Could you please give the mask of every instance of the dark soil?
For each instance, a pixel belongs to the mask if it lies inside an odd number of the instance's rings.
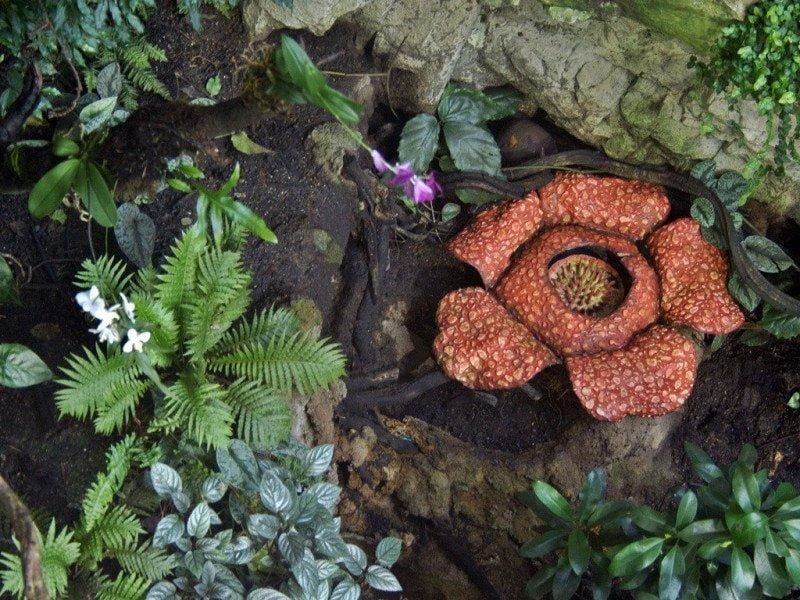
[[[333,181],[314,163],[307,148],[307,136],[327,118],[315,108],[300,107],[247,130],[251,138],[272,151],[252,157],[236,152],[227,140],[216,140],[209,154],[199,159],[211,183],[224,180],[238,160],[243,170],[237,196],[267,220],[280,239],[277,246],[251,241],[244,256],[253,274],[253,309],[309,297],[321,311],[324,332],[340,329],[341,288],[345,269],[340,263],[355,229],[360,209],[353,184]],[[702,363],[694,391],[683,410],[683,423],[671,442],[676,457],[680,459],[684,439],[700,444],[719,460],[731,459],[743,442],[753,443],[776,477],[800,484],[800,418],[785,402],[800,388],[800,344],[774,341],[762,347],[746,347],[731,340]],[[65,356],[92,341],[75,302],[71,281],[80,261],[90,255],[86,226],[71,212],[66,225],[34,220],[27,212],[23,196],[0,202],[0,250],[34,268],[32,280],[21,287],[21,306],[0,306],[0,341],[29,344],[55,370]],[[0,390],[0,470],[32,505],[65,519],[74,517],[84,489],[102,463],[102,455],[110,440],[94,434],[90,425],[70,419],[58,422],[52,396],[55,383],[20,391]],[[588,419],[579,406],[562,367],[551,367],[532,383],[543,395],[535,402],[519,390],[481,397],[452,383],[388,413],[394,416],[413,415],[447,430],[455,436],[482,447],[516,452],[553,439],[577,419]],[[186,19],[176,14],[171,3],[162,3],[147,35],[167,51],[169,63],[157,66],[158,74],[178,98],[204,95],[207,78],[221,73],[223,98],[236,94],[236,69],[243,64],[247,44],[243,26],[209,11],[202,34],[193,33]],[[428,360],[427,349],[435,334],[434,315],[439,299],[448,291],[474,283],[475,274],[446,255],[439,240],[433,235],[427,242],[393,241],[377,313],[402,299],[409,308],[406,321],[418,350],[401,361],[404,374]],[[354,45],[354,32],[339,26],[322,38],[299,35],[313,59],[326,59],[325,69],[350,73],[378,71],[383,67]],[[163,254],[184,225],[182,220],[193,220],[194,200],[167,190],[143,209],[157,222],[157,254]],[[383,139],[397,129],[397,119],[386,106],[379,107],[369,125]],[[362,371],[378,371],[399,365],[393,346],[376,344],[374,360]],[[325,231],[341,252],[332,254],[316,243],[318,231]],[[800,239],[792,226],[777,231],[782,240]],[[337,77],[332,82],[346,92],[356,78]],[[95,252],[102,252],[106,242],[100,231],[93,232]],[[373,80],[379,102],[383,95],[381,78]],[[339,340],[350,350],[353,342],[345,335]]]

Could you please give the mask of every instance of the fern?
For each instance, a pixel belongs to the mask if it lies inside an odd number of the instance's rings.
[[[106,576],[102,576],[98,578],[98,584],[97,593],[95,597],[96,600],[141,600],[146,593],[152,581],[137,575],[119,573],[115,579],[111,580]]]
[[[167,553],[166,549],[153,547],[147,541],[138,546],[132,545],[128,547],[114,550],[113,556],[124,570],[130,573],[136,574],[151,581],[156,581],[163,578],[173,570],[176,565],[173,556]]]
[[[135,292],[131,299],[136,307],[137,323],[153,335],[148,345],[148,356],[154,365],[160,367],[166,367],[171,365],[178,344],[179,334],[179,328],[174,312],[170,310],[154,297]]]
[[[184,376],[170,387],[166,402],[166,411],[167,419],[175,419],[184,424],[186,435],[201,445],[214,448],[224,446],[230,440],[232,433],[231,424],[233,420],[230,409],[223,401],[225,394],[218,384],[206,382],[199,384]]]
[[[136,546],[140,534],[144,533],[137,516],[126,506],[119,505],[112,508],[97,521],[91,530],[78,533],[81,547],[81,565],[90,570],[96,569],[98,562],[110,555],[113,556],[116,550],[122,551]]]
[[[107,411],[110,405],[125,402],[125,393],[136,393],[138,388],[134,385],[141,372],[129,355],[123,355],[118,349],[110,351],[107,356],[97,345],[94,351],[84,347],[85,356],[81,357],[73,354],[67,360],[67,366],[61,369],[66,378],[56,381],[63,387],[55,393],[59,414],[72,416],[82,419],[89,415],[94,415],[101,411]]]
[[[107,299],[116,298],[127,286],[131,278],[124,263],[113,256],[103,255],[95,261],[88,259],[84,260],[74,282],[77,287],[87,289],[97,285],[102,297]]]
[[[287,334],[283,333],[270,338],[265,344],[251,342],[242,344],[232,351],[209,359],[209,369],[233,377],[259,381],[268,386],[287,392],[294,388],[304,395],[328,386],[344,374],[345,359],[339,346],[326,340],[313,340],[303,333]]]
[[[236,436],[254,447],[265,448],[273,445],[287,438],[291,430],[292,415],[290,406],[286,395],[256,383],[238,379],[229,389],[225,401],[231,406],[236,424]]]
[[[142,37],[138,37],[130,40],[112,49],[99,53],[97,62],[101,64],[107,64],[115,61],[119,63],[124,77],[123,85],[119,100],[124,107],[131,110],[136,109],[139,91],[154,93],[166,99],[170,98],[169,90],[158,78],[153,70],[153,62],[165,62],[167,58],[163,50]]]
[[[107,511],[115,495],[119,492],[130,469],[133,460],[140,449],[135,435],[131,434],[111,447],[106,455],[106,471],[98,475],[85,494],[82,504],[82,529],[91,530]]]
[[[271,337],[286,334],[293,334],[299,332],[300,326],[299,320],[294,312],[284,308],[271,307],[254,316],[251,321],[243,321],[234,329],[229,330],[212,350],[216,355],[230,353],[251,343],[267,343]]]
[[[158,279],[156,298],[168,309],[177,309],[183,306],[195,293],[195,281],[199,257],[207,250],[206,238],[195,226],[186,230],[180,240],[171,248],[171,252],[166,258],[163,273],[159,274]]]

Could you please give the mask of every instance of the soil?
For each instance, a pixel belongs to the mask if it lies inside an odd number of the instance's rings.
[[[227,139],[215,141],[199,159],[211,184],[225,180],[237,161],[243,173],[236,195],[264,217],[280,238],[277,246],[250,240],[244,258],[253,275],[253,309],[310,298],[321,313],[323,334],[335,335],[354,359],[352,324],[343,328],[341,311],[362,208],[354,183],[329,174],[314,161],[309,140],[312,130],[329,120],[314,107],[301,106],[247,130],[250,137],[270,150],[267,154],[248,156],[235,151]],[[775,477],[800,485],[800,418],[785,402],[800,388],[800,344],[774,341],[756,348],[737,343],[734,336],[701,363],[697,383],[667,442],[672,461],[689,477],[681,446],[686,439],[699,444],[721,462],[733,457],[742,443],[753,443]],[[71,212],[65,225],[31,218],[22,196],[5,198],[0,205],[0,252],[11,254],[22,264],[33,268],[31,280],[21,285],[21,305],[0,306],[0,342],[22,342],[36,351],[55,370],[69,353],[93,341],[75,303],[71,281],[80,261],[91,254],[86,225]],[[532,382],[542,397],[537,400],[518,390],[483,396],[452,383],[382,413],[396,419],[414,417],[451,435],[479,453],[509,462],[542,448],[556,448],[580,427],[593,425],[574,397],[563,367],[550,368]],[[66,521],[75,517],[83,491],[101,464],[110,439],[95,435],[89,423],[58,419],[52,397],[56,383],[23,390],[0,390],[0,471],[32,506]],[[351,376],[400,368],[402,377],[429,368],[436,306],[446,292],[475,283],[475,272],[447,256],[437,235],[420,242],[393,237],[374,322],[368,326],[374,341],[369,363],[359,362]],[[195,33],[171,3],[159,3],[158,13],[150,22],[148,37],[166,50],[170,62],[157,66],[157,73],[176,97],[185,100],[205,94],[205,83],[213,74],[222,76],[222,99],[236,94],[237,69],[246,61],[247,39],[241,21],[207,12],[202,34]],[[380,72],[384,67],[354,43],[355,33],[342,25],[322,37],[293,33],[327,70],[352,74]],[[156,254],[162,256],[186,222],[193,220],[193,200],[167,189],[141,208],[157,222]],[[369,122],[369,134],[389,149],[403,119],[385,104],[384,78],[372,77],[376,108]],[[368,535],[383,535],[399,525],[373,515],[364,517]],[[780,241],[799,243],[797,227],[778,222],[770,233]],[[92,233],[94,251],[115,250],[112,235],[107,239],[96,229]],[[420,539],[435,536],[425,520],[407,523]],[[337,76],[332,82],[346,93],[364,78]],[[438,597],[409,582],[415,598]],[[649,499],[662,504],[670,489],[662,489]],[[526,574],[506,572],[501,576],[523,582]],[[451,523],[454,530],[470,525],[468,519]],[[561,150],[575,142],[559,136]],[[390,500],[402,515],[404,501]],[[415,563],[405,562],[399,573],[407,573]]]

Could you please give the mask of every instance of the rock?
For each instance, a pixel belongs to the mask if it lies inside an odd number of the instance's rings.
[[[338,182],[342,181],[341,174],[345,152],[349,151],[354,152],[360,148],[345,128],[340,123],[330,122],[318,126],[311,131],[306,140],[306,145],[310,152],[314,161],[328,177]]]
[[[257,38],[265,37],[274,30],[283,28],[302,29],[307,29],[316,35],[322,35],[342,16],[372,1],[373,0],[301,0],[294,2],[290,8],[272,0],[246,0],[243,6],[243,18],[252,35]]]

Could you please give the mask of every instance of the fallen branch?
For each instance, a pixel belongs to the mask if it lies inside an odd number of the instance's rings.
[[[20,545],[22,557],[22,568],[25,586],[25,599],[30,600],[50,600],[42,577],[41,552],[39,541],[39,533],[28,509],[1,475],[0,477],[0,509],[10,520],[13,532]]]

